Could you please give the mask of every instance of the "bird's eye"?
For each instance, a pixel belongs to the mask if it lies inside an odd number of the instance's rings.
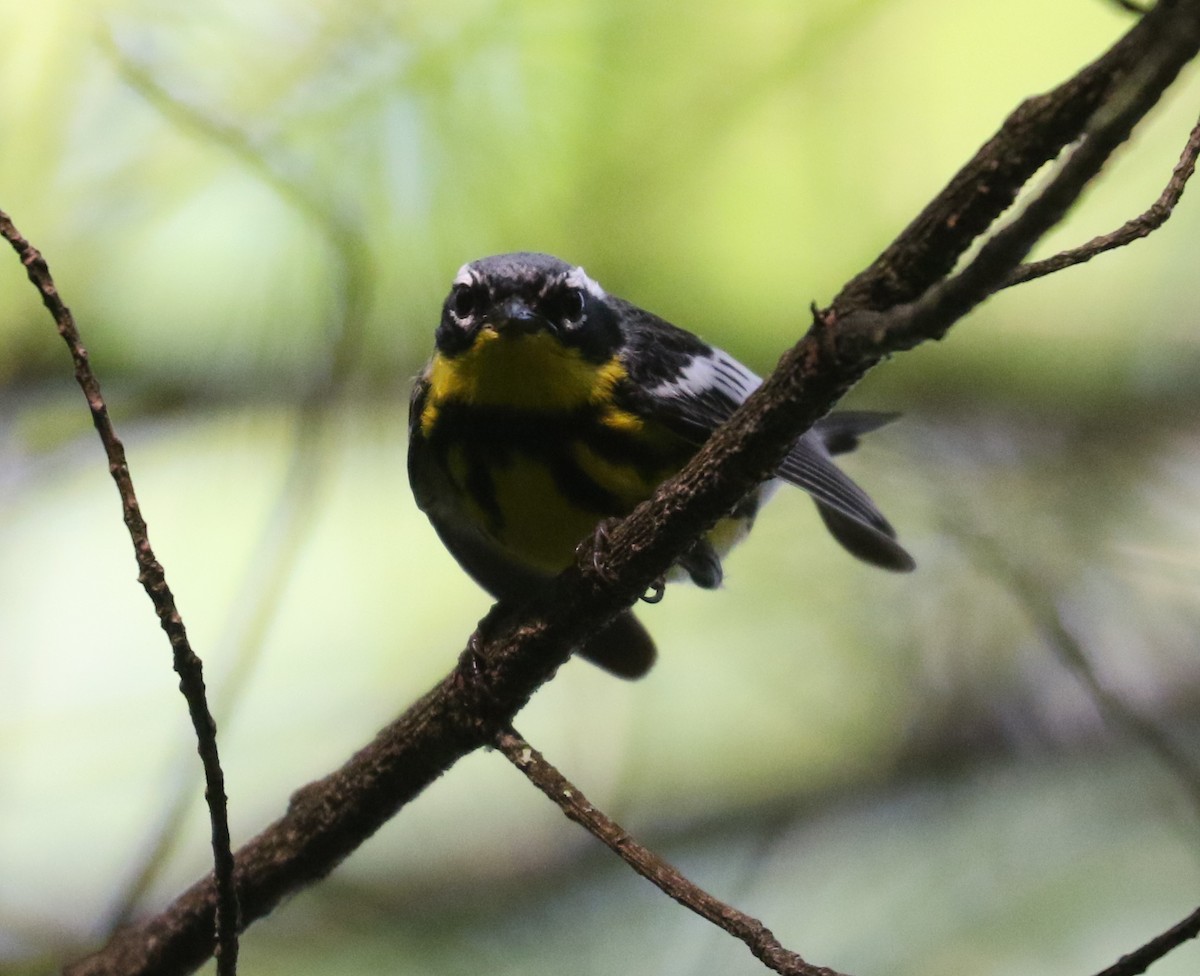
[[[585,310],[585,297],[580,289],[572,287],[567,287],[556,293],[552,299],[553,318],[568,324],[577,324],[583,319]]]
[[[478,309],[480,298],[479,288],[471,285],[462,284],[456,286],[450,300],[450,306],[455,316],[461,320],[471,317]]]

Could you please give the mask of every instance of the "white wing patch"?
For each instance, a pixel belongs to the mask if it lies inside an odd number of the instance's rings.
[[[723,351],[714,347],[706,354],[695,356],[673,377],[658,384],[649,391],[652,396],[703,400],[707,394],[720,393],[740,404],[762,383],[761,379],[735,359]]]

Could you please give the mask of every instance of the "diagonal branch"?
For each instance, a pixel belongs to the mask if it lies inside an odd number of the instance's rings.
[[[237,878],[246,923],[270,912],[283,897],[327,874],[385,821],[466,753],[488,743],[567,658],[571,647],[634,602],[691,542],[767,475],[790,445],[872,366],[889,354],[941,336],[964,314],[996,290],[1037,239],[1058,221],[1132,125],[1200,48],[1200,0],[1163,0],[1105,55],[1063,86],[1016,112],[969,166],[978,187],[961,174],[876,265],[852,282],[763,385],[685,469],[609,533],[602,560],[585,555],[519,613],[476,634],[456,669],[337,771],[295,794],[285,815],[237,852]],[[100,952],[67,968],[71,976],[189,973],[208,956],[214,899],[212,880],[197,882],[162,913],[118,934]],[[1050,184],[1011,225],[994,236],[962,274],[937,286],[969,244],[1009,205],[989,190],[998,172],[1010,183],[1033,171],[1083,134],[1083,141]]]
[[[1150,110],[1185,62],[1177,61],[1177,49],[1189,48],[1200,33],[1200,23],[1180,21],[1179,30],[1190,26],[1191,34],[1164,40],[1164,45],[1151,51],[1098,111],[1086,129],[1083,139],[1062,164],[1055,176],[1017,217],[986,241],[975,258],[961,272],[931,287],[914,302],[893,307],[883,314],[864,309],[839,322],[839,339],[857,349],[856,334],[869,347],[876,344],[881,330],[892,343],[886,352],[899,351],[931,338],[940,340],[951,325],[1003,286],[1010,273],[1045,233],[1059,222],[1116,149],[1127,139],[1134,125]]]
[[[755,957],[780,976],[842,976],[834,970],[809,964],[797,954],[783,947],[763,923],[716,898],[685,877],[673,866],[635,840],[618,824],[589,802],[587,798],[514,729],[509,727],[498,732],[495,743],[500,752],[572,820],[582,826],[608,847],[636,872],[677,902],[746,944]]]
[[[1022,189],[1044,164],[1082,136],[1094,111],[1138,68],[1146,52],[1169,40],[1162,35],[1176,15],[1173,0],[1163,0],[1152,14],[1143,18],[1104,54],[1054,90],[1028,99],[1010,114],[999,131],[959,171],[941,191],[867,269],[851,279],[831,305],[839,317],[854,309],[880,310],[914,300],[949,274],[962,254],[1013,204]],[[1185,19],[1190,15],[1180,9],[1179,16]]]
[[[1200,908],[1197,908],[1193,913],[1133,952],[1124,956],[1116,963],[1100,972],[1097,976],[1140,976],[1153,964],[1186,942],[1200,937]]]

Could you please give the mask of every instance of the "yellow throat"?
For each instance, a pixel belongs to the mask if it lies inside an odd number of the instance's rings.
[[[609,402],[614,385],[625,376],[624,368],[616,356],[603,363],[588,362],[579,351],[565,345],[547,332],[528,334],[504,334],[485,326],[480,332],[471,348],[451,358],[436,352],[429,373],[430,390],[423,423],[433,423],[439,403],[453,401],[484,407],[495,406],[542,412],[559,412],[589,405],[602,405]]]

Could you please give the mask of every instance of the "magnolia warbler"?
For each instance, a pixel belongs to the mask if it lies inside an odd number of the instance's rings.
[[[683,465],[762,380],[726,353],[629,302],[606,293],[582,268],[541,253],[516,253],[482,258],[461,267],[443,306],[432,358],[416,382],[410,404],[409,476],[416,500],[453,556],[478,583],[502,603],[518,603],[573,561],[576,548],[606,518],[624,516]],[[832,413],[797,440],[772,480],[755,491],[678,560],[676,572],[707,589],[722,581],[721,557],[748,532],[759,507],[780,479],[810,493],[828,530],[852,555],[895,572],[911,570],[915,564],[868,496],[833,463],[830,456],[854,449],[860,436],[893,418],[885,413]],[[575,651],[619,676],[638,677],[650,668],[656,653],[651,638],[628,610]]]

